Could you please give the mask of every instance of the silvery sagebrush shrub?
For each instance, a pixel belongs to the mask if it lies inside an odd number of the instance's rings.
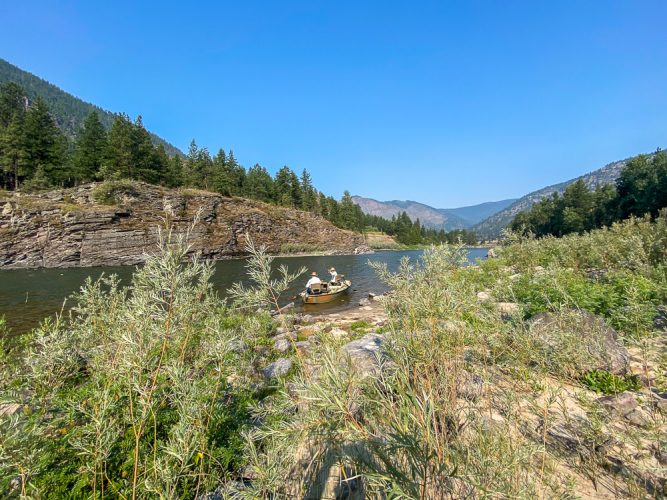
[[[209,281],[213,266],[192,255],[187,244],[188,234],[177,234],[172,228],[160,232],[159,249],[136,271],[129,286],[123,286],[115,276],[86,281],[69,316],[46,320],[31,336],[27,346],[13,362],[2,363],[3,374],[12,381],[1,386],[3,400],[21,403],[23,409],[11,418],[0,420],[0,490],[28,496],[45,497],[193,497],[216,485],[240,465],[240,431],[248,422],[247,405],[256,395],[251,386],[252,349],[232,349],[233,344],[251,346],[272,327],[267,315],[239,316],[214,294]]]
[[[246,433],[248,458],[257,477],[251,488],[243,493],[248,499],[273,495],[298,496],[339,494],[352,487],[367,498],[458,498],[472,496],[533,497],[539,488],[559,493],[559,486],[551,478],[549,465],[544,467],[542,475],[536,472],[536,464],[549,463],[541,457],[539,445],[522,438],[518,421],[489,422],[484,393],[476,394],[476,388],[492,375],[493,356],[501,359],[500,351],[512,349],[502,343],[511,337],[497,331],[507,329],[496,312],[476,300],[475,280],[465,278],[478,271],[460,268],[466,258],[463,248],[441,246],[428,249],[417,264],[404,260],[395,274],[381,265],[376,266],[378,273],[394,290],[384,301],[389,318],[384,345],[386,359],[377,360],[384,368],[372,376],[363,376],[343,362],[336,343],[325,341],[315,356],[319,365],[315,374],[299,373],[276,395],[262,402],[255,412],[267,424]],[[335,493],[330,492],[332,478],[337,480]],[[483,361],[471,364],[470,357]]]

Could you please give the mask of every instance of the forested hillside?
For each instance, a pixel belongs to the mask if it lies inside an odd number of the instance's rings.
[[[580,180],[588,187],[594,189],[598,187],[614,183],[628,159],[623,160],[611,163],[599,169],[574,179],[569,180],[558,184],[552,185],[530,193],[518,199],[508,207],[494,214],[477,224],[472,228],[476,233],[485,238],[497,238],[505,228],[509,225],[516,215],[531,208],[536,203],[556,193],[563,193],[568,185]]]
[[[19,68],[0,58],[0,84],[11,82],[18,84],[23,90],[30,103],[40,98],[46,103],[55,121],[59,127],[68,137],[73,138],[77,136],[87,116],[93,111],[97,112],[100,121],[107,131],[111,128],[115,114],[105,110],[93,104],[84,101],[68,93],[47,81]],[[171,156],[182,153],[179,149],[153,133],[149,132],[150,140],[156,145],[163,145],[167,154]]]
[[[659,151],[652,155],[640,155],[628,161],[614,184],[608,184],[592,189],[581,178],[567,187],[562,196],[557,192],[537,203],[529,210],[518,214],[512,222],[512,230],[530,233],[539,236],[551,235],[562,236],[572,233],[579,233],[606,226],[632,216],[643,216],[648,213],[651,217],[656,217],[661,209],[667,207],[667,154],[663,151]]]

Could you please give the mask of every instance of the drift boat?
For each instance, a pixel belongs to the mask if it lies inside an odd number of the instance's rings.
[[[347,292],[351,285],[351,280],[344,280],[337,284],[327,283],[321,283],[318,288],[315,284],[312,288],[312,293],[308,294],[305,290],[300,295],[304,303],[309,304],[318,304],[331,302],[343,294]]]

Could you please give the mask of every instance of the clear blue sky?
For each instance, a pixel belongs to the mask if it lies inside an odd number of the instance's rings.
[[[152,2],[40,2],[27,0],[1,3],[0,56],[78,96],[110,110],[142,115],[148,128],[185,150],[192,138],[214,152],[220,147],[232,149],[246,167],[259,162],[273,172],[285,163],[299,172],[305,167],[311,172],[317,187],[337,197],[345,190],[379,199],[414,199],[442,208],[524,195],[532,190],[582,174],[614,160],[667,145],[667,2],[663,0],[593,1],[558,1],[320,2],[316,1]]]

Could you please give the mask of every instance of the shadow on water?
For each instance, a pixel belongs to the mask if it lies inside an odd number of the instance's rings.
[[[117,274],[123,284],[128,284],[136,267],[97,267],[91,268],[0,270],[0,316],[4,315],[12,332],[21,333],[37,326],[42,319],[73,305],[71,295],[78,291],[88,277],[97,278],[103,273],[107,275]],[[404,255],[415,262],[421,254],[421,250],[381,252],[369,255],[280,257],[275,259],[276,267],[284,263],[293,271],[304,265],[309,272],[317,271],[321,277],[328,278],[327,268],[333,267],[353,283],[351,291],[330,304],[312,305],[303,305],[295,297],[303,288],[309,276],[305,275],[285,294],[284,303],[294,301],[300,311],[315,314],[338,312],[356,305],[361,298],[366,297],[369,292],[382,293],[387,290],[386,285],[378,281],[368,261],[385,262],[390,270],[395,271]],[[216,261],[212,282],[219,295],[224,297],[227,289],[235,282],[247,280],[243,259]],[[486,249],[470,248],[467,253],[470,261],[486,257]]]

